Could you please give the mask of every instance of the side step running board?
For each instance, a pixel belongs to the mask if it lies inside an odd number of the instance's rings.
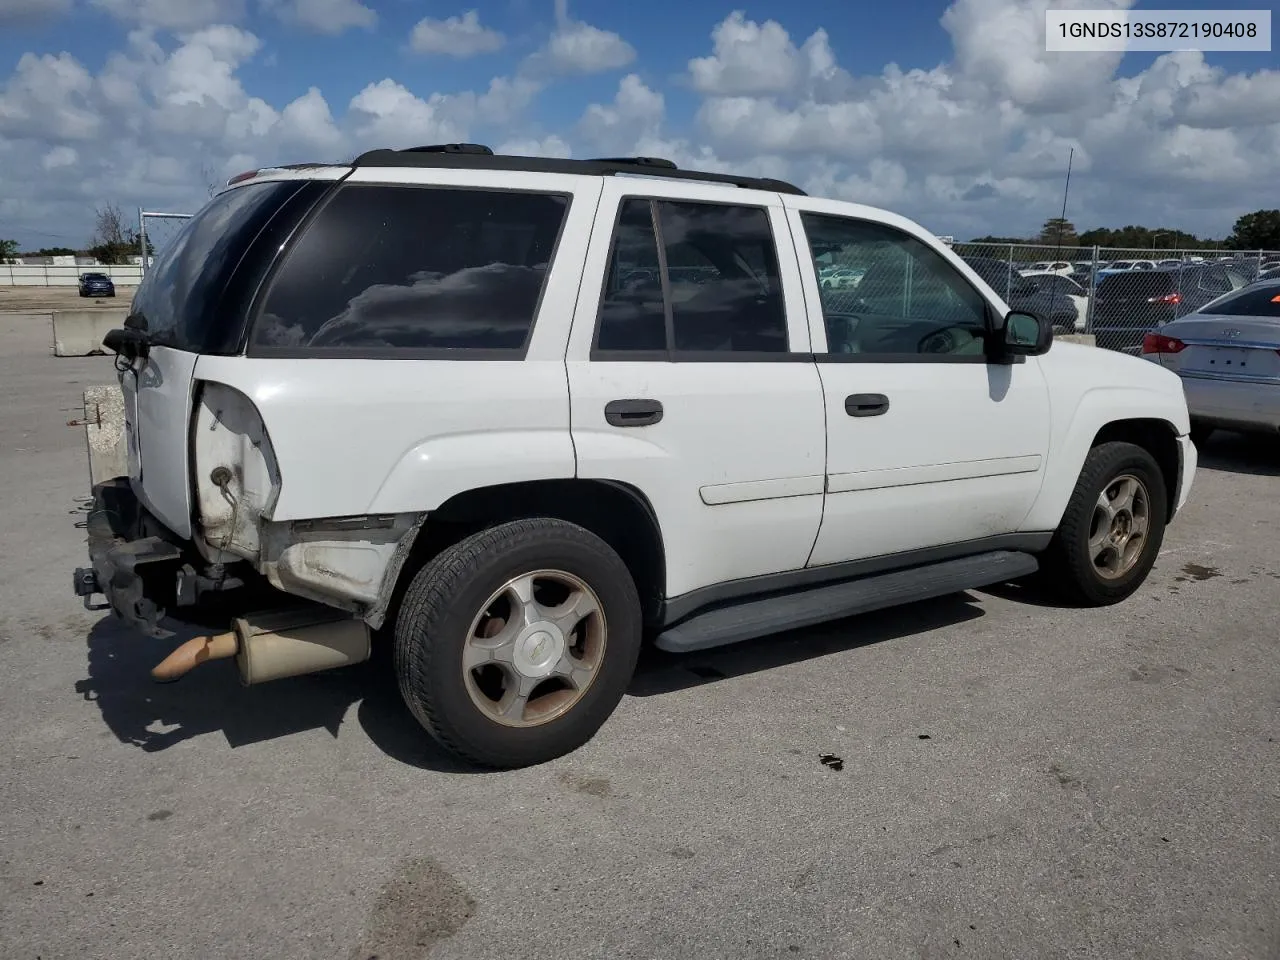
[[[915,601],[939,597],[1026,576],[1038,571],[1038,561],[1030,554],[1013,551],[995,551],[862,578],[808,590],[744,602],[703,612],[668,628],[655,639],[658,648],[672,652],[688,652],[717,647]]]

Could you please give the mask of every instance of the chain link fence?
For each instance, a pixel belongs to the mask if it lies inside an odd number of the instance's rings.
[[[955,243],[951,247],[1003,296],[1011,308],[1048,316],[1058,331],[1093,335],[1098,347],[1139,354],[1144,333],[1198,309],[1218,297],[1280,268],[1280,250],[1231,251],[1142,248],[1070,247],[1006,244]]]
[[[145,250],[142,261],[144,275],[154,259],[174,238],[181,230],[192,215],[185,213],[152,212],[139,209],[139,234],[140,254]]]

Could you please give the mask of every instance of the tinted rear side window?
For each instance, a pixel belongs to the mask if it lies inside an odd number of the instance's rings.
[[[670,357],[716,359],[725,354],[785,353],[789,345],[778,261],[767,209],[760,207],[664,200],[629,199],[623,202],[613,238],[608,273],[599,312],[595,349],[610,353],[664,354]]]
[[[252,341],[257,350],[343,351],[378,356],[400,351],[469,350],[521,351],[527,342],[553,254],[568,207],[568,197],[515,191],[349,184],[341,188],[301,236],[271,284]]]
[[[1200,312],[1217,315],[1280,318],[1280,285],[1269,285],[1256,288],[1246,288],[1216,303],[1208,305]]]
[[[1168,273],[1147,271],[1134,272],[1112,275],[1104,278],[1098,287],[1098,297],[1149,297],[1160,296],[1173,292],[1178,288],[1174,275]]]
[[[223,309],[221,294],[252,243],[282,208],[308,185],[303,181],[269,181],[237,187],[218,195],[189,220],[177,235],[158,251],[136,293],[127,325],[148,331],[153,344],[194,352],[227,352],[234,349],[243,330],[244,316]]]

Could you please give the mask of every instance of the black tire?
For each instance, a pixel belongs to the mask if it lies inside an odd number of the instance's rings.
[[[641,648],[643,623],[639,597],[631,574],[621,559],[603,540],[582,527],[556,519],[538,518],[508,522],[479,532],[444,550],[421,567],[407,587],[394,628],[395,670],[403,698],[417,720],[444,748],[478,766],[505,769],[539,764],[570,753],[591,740],[616,709],[632,677]],[[463,672],[463,650],[474,619],[485,610],[486,601],[509,580],[527,573],[545,569],[563,571],[584,581],[598,597],[606,625],[604,652],[594,677],[569,711],[536,726],[511,727],[492,719],[472,700]]]
[[[1203,447],[1216,431],[1216,428],[1208,424],[1192,421],[1190,432],[1190,437],[1194,445],[1198,448]]]
[[[1111,605],[1125,600],[1140,588],[1152,569],[1162,544],[1167,520],[1168,491],[1159,465],[1148,451],[1128,442],[1106,442],[1092,449],[1086,459],[1057,531],[1042,559],[1046,582],[1064,600],[1074,605],[1092,607]],[[1098,499],[1116,480],[1125,475],[1134,476],[1145,487],[1147,498],[1147,532],[1136,560],[1128,570],[1113,580],[1098,573],[1088,547]]]

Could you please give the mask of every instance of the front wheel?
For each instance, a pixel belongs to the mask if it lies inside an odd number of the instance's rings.
[[[460,541],[423,565],[408,586],[395,626],[395,666],[402,695],[417,720],[444,748],[478,765],[497,768],[527,767],[567,754],[588,742],[616,709],[633,674],[641,646],[642,614],[636,587],[625,564],[605,542],[582,527],[555,519],[529,519],[500,524]]]
[[[1047,580],[1067,601],[1085,606],[1103,606],[1117,603],[1131,596],[1145,582],[1162,545],[1166,523],[1168,492],[1159,466],[1147,450],[1126,442],[1107,442],[1090,451],[1058,529],[1044,557]]]

